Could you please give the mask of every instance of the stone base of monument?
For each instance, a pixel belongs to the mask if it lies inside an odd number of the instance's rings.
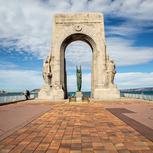
[[[120,91],[115,87],[117,86],[112,86],[108,88],[96,88],[93,93],[92,100],[95,101],[109,100],[114,99],[119,99],[120,97]],[[46,85],[39,91],[38,95],[38,99],[42,99],[43,100],[45,99],[51,101],[64,101],[64,93],[63,89],[57,88],[51,88],[50,86]],[[76,92],[76,102],[81,102],[83,100],[83,96],[82,92]]]
[[[76,102],[81,102],[83,98],[83,96],[82,92],[77,91],[76,94]]]
[[[94,100],[103,100],[116,99],[120,98],[120,91],[115,87],[111,88],[97,89],[99,88],[95,89],[94,94]]]
[[[64,99],[63,96],[64,98],[64,93],[62,89],[58,89],[50,88],[52,87],[45,85],[47,86],[45,86],[39,91],[38,95],[38,99],[45,99],[53,101],[63,100]]]

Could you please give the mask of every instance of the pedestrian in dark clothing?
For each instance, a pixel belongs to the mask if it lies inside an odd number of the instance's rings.
[[[26,99],[26,100],[30,99],[30,91],[28,90],[26,90],[24,94]]]

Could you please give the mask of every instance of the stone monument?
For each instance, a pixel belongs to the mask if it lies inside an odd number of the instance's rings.
[[[91,46],[92,50],[92,60],[91,83],[91,98],[96,100],[109,99],[120,98],[120,92],[114,84],[114,77],[116,72],[115,69],[115,65],[113,61],[109,59],[106,47],[105,39],[104,26],[104,19],[102,13],[69,13],[65,14],[56,14],[54,18],[53,26],[51,51],[45,62],[44,61],[43,75],[45,82],[44,86],[41,89],[38,96],[41,99],[49,99],[53,101],[58,100],[62,100],[67,98],[67,78],[66,71],[65,52],[67,45],[74,41],[78,40],[86,42]]]
[[[82,99],[83,95],[81,91],[82,83],[82,74],[81,65],[79,70],[77,66],[76,69],[76,73],[77,83],[77,87],[76,98],[77,103],[78,102],[82,101]]]

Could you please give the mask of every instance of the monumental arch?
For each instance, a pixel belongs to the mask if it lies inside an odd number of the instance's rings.
[[[69,13],[67,14],[57,14],[54,16],[53,27],[52,38],[51,51],[48,56],[44,63],[43,68],[43,76],[45,83],[38,95],[40,99],[61,100],[67,98],[67,82],[65,54],[65,50],[68,44],[72,43],[71,42],[79,40],[88,43],[92,49],[92,59],[91,82],[91,98],[96,100],[107,99],[120,98],[120,92],[114,84],[114,77],[116,72],[114,62],[110,60],[107,52],[105,39],[104,26],[104,19],[102,13]]]

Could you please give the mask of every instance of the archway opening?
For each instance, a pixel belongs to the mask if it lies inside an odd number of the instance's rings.
[[[86,45],[86,47],[83,47],[84,49],[88,47],[91,50],[87,52],[89,53],[86,55],[83,55],[79,58],[77,58],[79,62],[82,57],[86,59],[86,60],[90,59],[90,62],[88,62],[89,67],[90,66],[90,73],[88,75],[91,77],[87,77],[91,79],[90,84],[91,97],[93,97],[93,93],[95,86],[95,71],[96,59],[95,61],[96,46],[95,41],[89,36],[85,34],[81,33],[74,33],[65,38],[62,43],[60,49],[60,83],[62,86],[63,87],[65,96],[63,97],[67,98],[68,97],[67,86],[67,77],[66,64],[66,60],[65,55],[67,46],[74,42],[78,42],[78,41],[82,43]],[[91,55],[91,58],[87,58],[87,55],[90,55]],[[74,62],[77,56],[73,56],[75,57],[73,60]],[[81,53],[86,53],[86,51],[81,51],[83,52]],[[78,50],[74,53],[77,53],[79,49],[76,49]],[[80,43],[79,44],[76,46],[80,46]],[[83,75],[83,79],[84,81],[84,77]],[[71,52],[73,53],[72,50]],[[83,71],[85,72],[84,69]],[[86,78],[85,80],[87,80]],[[67,64],[68,66],[68,63]],[[76,71],[76,68],[75,69]],[[90,63],[90,65],[89,64]]]
[[[70,96],[74,95],[77,90],[76,75],[76,67],[80,67],[81,65],[82,71],[82,91],[84,96],[90,96],[91,88],[91,80],[92,62],[92,49],[89,45],[89,44],[83,41],[77,40],[78,41],[74,41],[70,43],[69,43],[65,49],[65,57],[66,63],[65,61],[66,73],[66,79],[67,92],[69,96]]]

